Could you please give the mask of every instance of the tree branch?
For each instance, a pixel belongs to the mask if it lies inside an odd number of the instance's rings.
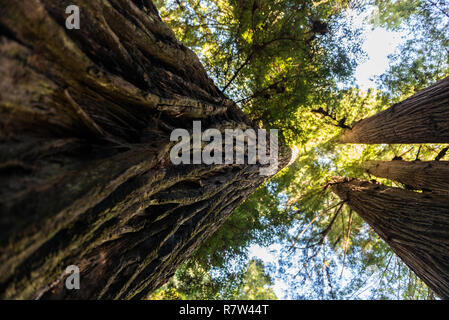
[[[311,110],[312,113],[324,115],[322,116],[327,117],[337,123],[331,123],[334,125],[341,128],[346,129],[351,129],[351,127],[350,127],[345,124],[346,118],[344,118],[340,120],[337,119],[333,116],[327,111],[320,107],[321,108]]]
[[[435,161],[438,161],[444,157],[449,149],[449,147],[446,147],[444,148],[440,151],[435,159]]]

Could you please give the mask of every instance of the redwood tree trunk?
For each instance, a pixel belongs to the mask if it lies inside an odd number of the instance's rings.
[[[405,185],[410,189],[430,191],[439,194],[449,195],[449,161],[415,161],[411,162],[399,160],[393,161],[371,161],[364,163],[364,167],[367,172],[375,176],[385,178],[399,182]]]
[[[0,4],[0,168],[0,298],[46,298],[133,299],[143,298],[163,284],[200,244],[216,230],[236,207],[268,177],[260,176],[258,165],[195,165],[175,166],[169,161],[170,133],[173,128],[191,129],[193,119],[201,119],[204,127],[226,128],[249,128],[251,124],[232,102],[219,91],[208,77],[195,54],[177,41],[172,32],[162,23],[152,2],[147,0],[66,0],[2,0]],[[77,265],[81,272],[81,290],[66,290],[64,269],[70,265]],[[78,5],[81,10],[80,29],[66,30],[65,25],[65,8],[72,4]],[[280,168],[289,160],[285,157],[280,160]]]
[[[345,143],[382,144],[433,143],[445,143],[449,142],[449,77],[448,77],[417,93],[411,97],[371,117],[362,120],[353,125],[352,129],[344,132],[339,141]]]
[[[342,178],[335,178],[331,184],[333,190],[341,199],[346,201],[350,208],[357,212],[410,268],[438,295],[442,298],[449,300],[449,199],[445,197],[423,193],[419,193],[398,188],[387,187],[376,183],[354,179]]]

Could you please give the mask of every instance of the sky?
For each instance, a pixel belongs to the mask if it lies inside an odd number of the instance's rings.
[[[401,44],[405,42],[408,36],[403,30],[402,32],[388,30],[382,27],[377,27],[373,28],[371,24],[367,23],[371,17],[375,9],[373,8],[367,10],[361,14],[356,11],[348,11],[347,16],[352,22],[355,28],[361,28],[363,32],[364,43],[362,45],[362,49],[367,55],[367,59],[358,65],[354,75],[358,86],[363,89],[376,88],[376,84],[373,78],[382,74],[388,69],[389,63],[388,56],[396,52]]]
[[[375,28],[377,29],[367,31],[365,41],[362,47],[364,51],[368,54],[368,59],[363,63],[358,66],[355,72],[356,84],[358,84],[361,89],[376,88],[376,84],[372,79],[376,76],[380,75],[388,69],[389,63],[388,55],[389,55],[395,52],[400,44],[404,42],[405,35],[399,32],[388,31],[383,28]]]
[[[362,27],[364,30],[364,41],[362,48],[368,56],[363,62],[359,64],[355,71],[355,84],[364,90],[371,88],[377,88],[375,80],[375,77],[380,75],[387,71],[389,64],[388,56],[398,50],[399,46],[406,41],[407,35],[403,32],[393,32],[381,27],[372,28],[365,23],[366,19],[370,12],[363,15],[358,15],[354,12],[353,20],[356,27]],[[280,244],[275,244],[266,248],[256,245],[252,245],[249,249],[249,258],[257,258],[262,260],[266,264],[277,264],[279,253],[282,248]],[[289,289],[289,285],[281,279],[274,277],[274,284],[273,289],[278,299],[286,299],[286,293]],[[358,297],[363,299],[363,295]]]
[[[361,89],[376,88],[376,84],[373,78],[382,74],[389,68],[389,61],[388,56],[396,52],[401,44],[405,42],[408,36],[404,31],[399,32],[388,30],[382,27],[373,28],[372,25],[367,23],[368,20],[373,13],[374,8],[370,10],[367,10],[362,14],[355,11],[348,12],[348,18],[351,19],[355,28],[362,28],[364,32],[363,33],[364,42],[362,46],[363,51],[367,54],[367,58],[364,62],[360,63],[356,69],[355,74],[356,83]]]

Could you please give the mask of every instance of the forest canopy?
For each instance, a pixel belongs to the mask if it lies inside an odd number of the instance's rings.
[[[435,295],[391,250],[369,226],[326,187],[333,176],[347,176],[369,180],[375,179],[361,167],[366,160],[449,160],[444,150],[447,145],[431,144],[414,145],[398,144],[348,145],[338,143],[338,137],[355,122],[373,115],[410,96],[449,74],[449,4],[443,0],[348,1],[342,0],[316,1],[262,0],[167,0],[155,1],[162,19],[173,30],[180,41],[195,51],[209,74],[221,91],[230,97],[256,123],[267,128],[278,128],[284,141],[295,150],[295,159],[290,165],[258,190],[235,211],[220,229],[197,250],[168,283],[149,298],[156,299],[269,299],[282,298],[305,299],[434,299]],[[354,74],[357,66],[368,57],[362,48],[366,30],[383,27],[387,31],[408,33],[395,53],[389,56],[389,67],[376,80],[377,85],[367,89],[358,87]],[[249,255],[256,248],[269,248],[262,252],[273,258],[264,261],[255,259]],[[384,179],[375,178],[386,186],[401,186],[401,184]],[[356,17],[363,17],[363,28],[353,22]]]

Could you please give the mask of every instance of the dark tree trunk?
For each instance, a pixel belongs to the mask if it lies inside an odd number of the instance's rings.
[[[377,183],[345,178],[335,178],[331,185],[333,190],[341,199],[346,201],[350,208],[358,213],[392,249],[436,294],[445,299],[449,299],[449,199],[444,196],[415,192],[397,188],[387,187]]]
[[[417,190],[431,191],[435,193],[449,195],[449,161],[415,161],[411,162],[399,160],[394,161],[372,161],[366,162],[363,166],[367,172],[375,176],[385,178],[399,182],[407,186],[407,188]]]
[[[351,129],[344,132],[339,141],[345,143],[382,144],[435,143],[445,143],[449,142],[449,77],[448,77],[417,93],[411,97],[371,117],[362,120],[353,125]]]
[[[175,166],[169,161],[170,133],[173,128],[191,128],[193,119],[201,119],[203,127],[227,128],[249,128],[251,124],[234,104],[214,86],[194,53],[178,42],[171,31],[162,23],[152,2],[145,0],[66,1],[44,0],[2,0],[0,4],[0,168],[0,298],[41,298],[140,299],[162,285],[205,239],[215,232],[234,209],[268,177],[260,176],[258,165]],[[81,272],[81,289],[70,291],[65,288],[64,269],[70,265],[77,265]],[[81,29],[65,29],[65,8],[71,4],[79,5],[81,12]],[[287,162],[286,156],[280,159],[280,168]]]

